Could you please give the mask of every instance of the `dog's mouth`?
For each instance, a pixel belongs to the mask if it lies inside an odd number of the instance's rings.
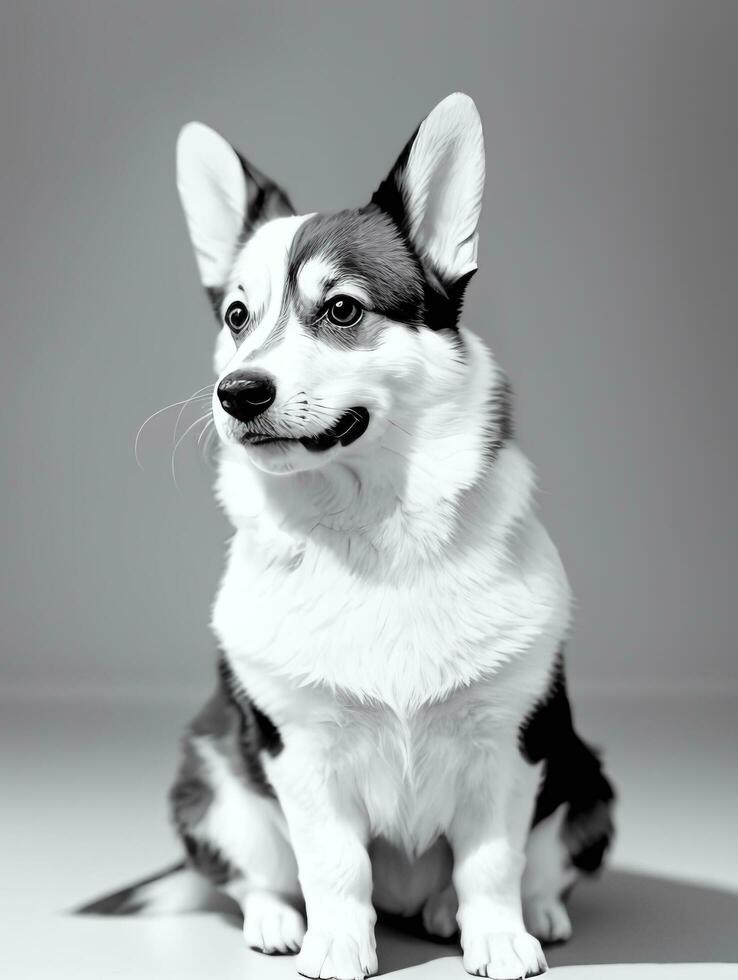
[[[299,443],[312,452],[323,452],[339,444],[345,447],[356,441],[367,429],[370,418],[367,408],[359,406],[348,409],[327,429],[313,436],[293,437],[278,436],[259,432],[245,432],[240,435],[240,439],[243,443],[253,446],[285,445]]]

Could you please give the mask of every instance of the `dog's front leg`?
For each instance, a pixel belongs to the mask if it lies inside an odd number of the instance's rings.
[[[464,966],[469,973],[501,980],[534,976],[546,970],[546,963],[539,942],[526,932],[523,922],[520,887],[524,861],[524,849],[537,787],[537,771],[523,760],[514,740],[504,745],[495,745],[493,750],[476,749],[460,777],[456,812],[449,834],[454,856],[454,881],[459,901],[458,915]]]
[[[376,917],[371,901],[372,887],[371,863],[367,850],[367,824],[359,806],[345,794],[340,792],[331,776],[330,760],[324,757],[322,748],[300,736],[299,747],[292,747],[286,738],[284,750],[268,770],[284,812],[298,865],[299,877],[306,907],[307,929],[297,961],[297,971],[305,977],[351,980],[377,973],[377,962],[374,929]]]

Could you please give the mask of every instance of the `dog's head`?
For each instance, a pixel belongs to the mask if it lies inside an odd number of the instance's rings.
[[[210,128],[196,122],[185,126],[178,141],[178,186],[200,273],[221,327],[216,350],[217,380],[213,402],[215,425],[222,441],[241,445],[257,467],[278,474],[319,467],[339,456],[364,452],[395,416],[405,418],[445,398],[458,361],[457,323],[466,284],[476,268],[477,232],[484,178],[484,154],[481,123],[473,101],[460,93],[443,100],[422,123],[367,206],[334,214],[296,215],[287,195]]]

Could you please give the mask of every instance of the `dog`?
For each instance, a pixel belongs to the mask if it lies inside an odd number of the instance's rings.
[[[500,980],[537,975],[547,969],[540,943],[568,940],[572,930],[564,899],[579,875],[597,870],[612,839],[613,791],[597,755],[575,733],[565,682],[564,649],[571,617],[571,593],[559,555],[533,510],[533,470],[514,440],[510,384],[482,340],[459,322],[465,288],[475,270],[485,164],[481,119],[470,97],[454,93],[423,120],[367,205],[335,214],[296,214],[288,195],[211,129],[197,122],[186,125],[177,142],[177,183],[201,279],[218,323],[212,414],[219,441],[217,497],[235,529],[211,620],[220,647],[216,691],[189,727],[171,800],[173,820],[187,852],[184,866],[86,906],[85,912],[163,911],[195,907],[210,884],[234,898],[243,910],[245,943],[265,953],[295,953],[298,973],[311,978],[362,978],[376,972],[375,910],[416,921],[434,938],[459,936],[467,972]]]

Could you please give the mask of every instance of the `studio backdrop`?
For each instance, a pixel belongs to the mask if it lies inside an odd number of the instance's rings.
[[[210,497],[211,469],[191,431],[172,455],[176,410],[157,415],[142,431],[136,466],[133,437],[146,417],[209,383],[214,324],[199,284],[174,184],[174,144],[180,126],[194,117],[218,129],[289,190],[298,210],[358,205],[366,201],[416,123],[451,90],[471,93],[483,118],[489,160],[478,271],[469,289],[463,321],[485,337],[509,372],[517,397],[517,434],[541,475],[540,508],[567,567],[578,602],[570,658],[573,688],[652,690],[723,689],[738,684],[736,576],[736,126],[736,5],[716,2],[454,2],[112,4],[27,1],[5,5],[0,33],[2,358],[1,362],[3,683],[10,692],[201,693],[209,682],[214,648],[207,623],[228,530]]]

